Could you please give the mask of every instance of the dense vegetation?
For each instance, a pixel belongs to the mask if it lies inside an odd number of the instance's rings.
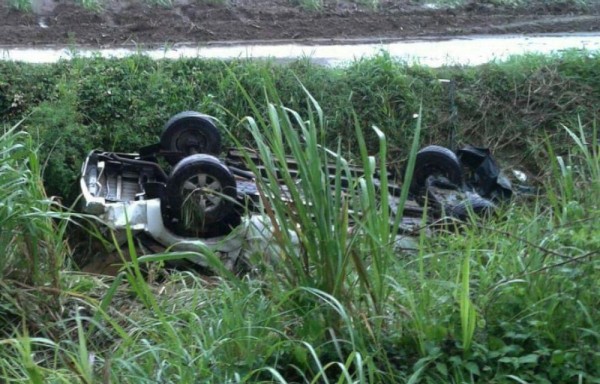
[[[580,117],[585,126],[595,119],[600,103],[600,57],[574,53],[560,58],[531,57],[473,68],[446,68],[435,70],[396,63],[384,54],[375,59],[358,61],[344,69],[325,68],[302,61],[283,66],[275,63],[237,61],[228,63],[198,60],[156,61],[138,56],[120,60],[76,59],[53,65],[29,65],[0,62],[0,120],[9,126],[28,116],[23,125],[42,146],[41,154],[48,163],[45,173],[49,194],[73,198],[81,160],[89,150],[96,148],[128,152],[156,141],[164,123],[172,115],[183,110],[198,110],[216,117],[242,141],[250,137],[238,122],[250,112],[249,104],[238,86],[237,80],[252,100],[265,100],[265,87],[275,88],[284,105],[306,115],[307,107],[303,84],[323,108],[327,143],[335,147],[340,136],[343,151],[357,149],[354,127],[356,113],[370,149],[378,142],[376,136],[369,128],[374,124],[386,134],[389,144],[388,159],[394,168],[406,158],[414,125],[414,114],[423,106],[423,144],[432,143],[450,145],[453,130],[458,144],[472,143],[491,147],[512,163],[525,163],[534,173],[547,167],[548,156],[543,144],[547,135],[556,151],[563,154],[570,143],[560,125],[574,126]],[[457,113],[456,119],[451,119],[454,109]]]
[[[258,62],[154,61],[139,56],[120,60],[79,59],[48,66],[0,63],[0,108],[6,131],[0,139],[0,191],[1,255],[0,374],[4,381],[57,382],[429,382],[596,382],[600,381],[599,274],[600,158],[595,117],[600,100],[600,58],[573,52],[559,57],[526,57],[475,68],[428,69],[404,66],[385,56],[361,61],[343,69],[326,69],[302,61],[285,66]],[[257,145],[265,159],[291,153],[306,171],[302,186],[288,182],[288,189],[300,188],[312,204],[292,206],[269,201],[281,226],[300,235],[301,255],[284,231],[274,240],[283,252],[278,263],[267,262],[254,254],[255,272],[240,278],[224,273],[207,279],[192,272],[164,272],[159,261],[148,262],[151,273],[142,276],[134,246],[129,250],[134,260],[115,278],[74,272],[70,251],[64,235],[69,222],[81,219],[59,211],[54,200],[47,198],[41,183],[42,173],[49,193],[73,199],[78,168],[87,151],[96,147],[127,152],[156,140],[162,124],[172,113],[192,108],[217,116],[231,135],[231,143]],[[321,178],[324,162],[335,159],[339,175],[345,175],[345,157],[370,167],[369,153],[383,166],[411,159],[417,145],[433,142],[447,145],[454,128],[457,141],[491,145],[505,164],[525,164],[544,185],[545,194],[534,201],[517,201],[503,208],[500,216],[485,223],[418,233],[416,251],[403,251],[392,246],[396,233],[388,224],[387,209],[377,208],[377,197],[368,173],[345,200],[336,193],[323,193]],[[452,98],[448,83],[440,79],[453,80],[456,88]],[[326,144],[339,154],[327,154],[319,144]],[[302,83],[318,102],[307,99]],[[282,110],[282,104],[298,112],[298,116]]]

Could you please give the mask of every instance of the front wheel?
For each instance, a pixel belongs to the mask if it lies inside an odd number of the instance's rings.
[[[170,215],[177,223],[178,232],[196,236],[218,236],[226,233],[229,224],[222,226],[223,222],[232,223],[239,223],[239,214],[236,209],[236,203],[237,191],[235,178],[228,168],[213,156],[204,154],[197,154],[183,158],[173,169],[166,186],[166,192]],[[218,233],[214,232],[219,227]],[[236,220],[231,218],[237,216]]]

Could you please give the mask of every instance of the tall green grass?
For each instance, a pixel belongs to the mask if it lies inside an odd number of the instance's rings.
[[[30,0],[9,0],[8,3],[10,7],[18,11],[29,12],[32,10],[32,5]]]
[[[598,141],[594,130],[585,132],[585,126],[569,129],[572,143],[568,158],[554,158],[551,165],[555,172],[545,182],[547,198],[542,197],[532,205],[507,207],[500,221],[477,225],[431,239],[428,252],[424,255],[427,277],[423,278],[416,271],[406,268],[409,277],[395,281],[398,289],[411,280],[409,276],[415,276],[416,286],[409,298],[408,307],[418,313],[413,322],[422,357],[416,365],[415,380],[428,376],[440,381],[452,380],[472,382],[486,376],[486,381],[549,382],[594,381],[598,374],[596,366],[599,356],[589,351],[598,345],[598,329],[593,316],[595,281],[598,277],[599,233],[594,223],[600,214],[597,197],[595,193]],[[454,311],[450,305],[454,299],[444,294],[449,288],[455,290],[458,306]],[[566,363],[567,356],[576,356],[578,364]],[[563,171],[577,168],[577,172]],[[452,282],[452,274],[458,277]]]
[[[360,353],[356,348],[378,343],[384,321],[386,302],[390,293],[386,279],[397,253],[394,246],[398,234],[400,217],[390,214],[387,173],[378,171],[386,168],[387,146],[385,135],[377,128],[373,127],[379,138],[378,156],[369,155],[360,124],[356,120],[355,133],[360,143],[361,150],[356,164],[342,155],[340,141],[335,151],[326,147],[326,134],[325,117],[320,106],[313,97],[307,94],[309,115],[304,117],[284,106],[277,97],[276,89],[267,87],[266,92],[276,100],[268,105],[268,119],[246,118],[245,123],[252,136],[261,163],[266,168],[264,173],[247,159],[253,171],[257,175],[264,213],[273,229],[273,243],[281,252],[272,269],[273,288],[279,285],[283,292],[296,292],[291,298],[302,315],[311,302],[324,300],[333,306],[323,318],[311,321],[315,338],[329,337],[326,332],[329,326],[336,336],[345,335],[346,351],[340,357],[344,359],[350,354]],[[354,328],[370,329],[372,337],[356,340]],[[420,119],[416,125],[411,161],[412,165],[419,141]],[[409,182],[404,185],[399,206],[401,211],[407,198]],[[269,265],[273,260],[257,257],[252,263],[256,265]],[[248,99],[255,113],[260,112],[252,99]],[[309,289],[308,294],[303,290],[297,291],[298,286]],[[327,169],[330,165],[335,165],[333,172]],[[362,168],[362,172],[355,171],[357,165]],[[292,169],[288,159],[294,159]],[[412,172],[410,166],[407,172],[409,178]],[[381,177],[380,184],[375,177]]]
[[[568,221],[577,218],[584,218],[587,213],[583,207],[585,203],[578,201],[578,197],[581,192],[581,188],[589,188],[591,192],[600,190],[598,182],[600,178],[600,163],[598,163],[600,148],[598,144],[598,129],[595,122],[589,130],[579,121],[577,129],[573,130],[565,126],[562,127],[574,144],[574,148],[565,155],[556,156],[552,147],[548,146],[549,153],[557,158],[551,170],[553,178],[559,181],[557,189],[550,189],[548,196],[549,200],[557,215],[561,221]],[[592,207],[598,208],[599,200],[593,192],[586,196],[586,202]]]
[[[42,166],[37,155],[36,146],[31,136],[16,125],[10,128],[4,127],[0,137],[0,250],[0,294],[2,298],[0,308],[0,353],[2,357],[0,365],[0,374],[5,381],[17,377],[36,383],[41,383],[45,374],[37,368],[34,360],[33,345],[40,345],[44,349],[52,351],[56,344],[44,337],[32,337],[30,333],[35,332],[44,335],[48,324],[58,319],[54,316],[60,311],[61,270],[68,255],[65,236],[66,224],[58,204],[46,196],[42,182]],[[13,365],[16,360],[21,362]]]
[[[57,288],[59,279],[58,271],[63,262],[65,247],[63,236],[65,226],[57,226],[52,219],[57,215],[52,210],[58,205],[45,195],[41,177],[42,167],[35,151],[35,145],[30,135],[20,130],[18,125],[11,128],[5,128],[0,137],[0,223],[2,230],[0,234],[0,247],[4,250],[0,258],[0,274],[5,278],[14,279],[26,284],[38,285],[51,284]]]
[[[436,383],[441,382],[538,383],[593,382],[600,380],[598,289],[600,240],[598,207],[599,157],[597,127],[584,123],[568,125],[558,148],[555,137],[539,135],[534,147],[547,150],[548,172],[542,176],[545,194],[533,200],[517,199],[488,221],[473,221],[461,226],[431,227],[417,233],[418,250],[406,252],[394,248],[397,224],[387,208],[386,175],[380,172],[381,188],[374,184],[375,169],[385,168],[396,143],[383,133],[385,127],[374,128],[364,121],[366,115],[348,113],[353,124],[344,128],[358,143],[349,151],[343,139],[331,142],[333,117],[302,88],[304,108],[288,108],[280,91],[286,84],[268,84],[260,89],[250,89],[233,66],[221,78],[222,86],[243,95],[234,108],[244,105],[253,117],[238,117],[229,103],[217,111],[220,117],[233,115],[229,128],[232,139],[242,145],[252,143],[267,170],[259,177],[264,219],[272,226],[276,258],[266,258],[263,251],[252,256],[252,272],[239,278],[219,268],[218,261],[206,250],[198,250],[214,262],[215,276],[202,276],[190,271],[161,271],[159,278],[143,272],[142,264],[160,266],[170,258],[181,258],[184,254],[138,255],[130,234],[131,260],[117,277],[94,276],[62,269],[69,252],[64,245],[64,230],[40,184],[41,165],[30,135],[11,127],[1,137],[0,167],[3,262],[0,355],[0,377],[7,382],[225,382]],[[35,119],[49,120],[55,110],[58,124],[77,136],[89,119],[109,112],[103,103],[83,114],[81,107],[97,94],[85,87],[84,98],[64,97],[73,84],[64,82]],[[405,123],[408,153],[414,153],[421,140],[432,134],[426,109],[413,102],[406,114],[420,116]],[[164,85],[164,72],[143,72],[144,62],[132,58],[124,75],[133,86],[142,78],[157,89]],[[394,66],[383,60],[380,70],[388,80],[404,84],[406,78],[394,79]],[[373,97],[390,101],[391,91],[382,83]],[[298,163],[299,176],[294,176],[285,166],[288,155]],[[27,245],[27,239],[35,240],[37,255]],[[90,135],[105,135],[99,128],[86,131]],[[325,166],[328,162],[336,165],[331,177]],[[121,84],[114,78],[96,86]],[[365,170],[358,175],[350,168],[356,164]],[[408,158],[407,181],[415,156]]]
[[[76,3],[81,5],[83,8],[94,11],[98,12],[102,10],[104,0],[75,0]]]
[[[318,11],[322,10],[324,5],[324,1],[322,0],[299,0],[297,1],[293,1],[293,3],[298,4],[303,8],[310,11]]]

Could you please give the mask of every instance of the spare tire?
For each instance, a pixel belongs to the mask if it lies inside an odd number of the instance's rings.
[[[224,234],[228,226],[218,225],[223,222],[239,224],[239,212],[235,209],[237,193],[236,182],[232,172],[214,156],[203,154],[196,154],[183,159],[173,168],[166,186],[166,195],[170,216],[176,221],[179,234],[202,236],[216,236]],[[214,233],[217,228],[219,233]]]
[[[422,149],[417,153],[413,175],[410,190],[413,194],[421,194],[426,186],[426,180],[431,176],[442,176],[450,182],[458,187],[462,185],[463,176],[460,162],[454,152],[447,148],[435,145],[431,145]]]
[[[186,111],[175,115],[170,119],[166,123],[160,138],[160,144],[163,150],[171,152],[178,152],[186,156],[198,153],[217,155],[221,152],[221,134],[210,116],[193,111]]]

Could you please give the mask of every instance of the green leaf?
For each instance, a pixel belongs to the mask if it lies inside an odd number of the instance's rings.
[[[518,358],[518,363],[523,364],[537,364],[539,357],[539,355],[535,354],[529,354]]]
[[[554,351],[551,358],[551,364],[554,365],[561,365],[564,363],[565,359],[565,355],[563,351],[559,350],[555,351]]]
[[[446,364],[442,363],[436,363],[436,365],[435,365],[438,372],[444,376],[447,376],[448,374],[448,370]]]
[[[503,357],[499,359],[498,362],[503,363],[511,364],[515,362],[515,358],[513,357]]]
[[[472,374],[478,376],[480,375],[480,371],[479,367],[476,363],[472,362],[468,362],[465,364],[465,368]]]

